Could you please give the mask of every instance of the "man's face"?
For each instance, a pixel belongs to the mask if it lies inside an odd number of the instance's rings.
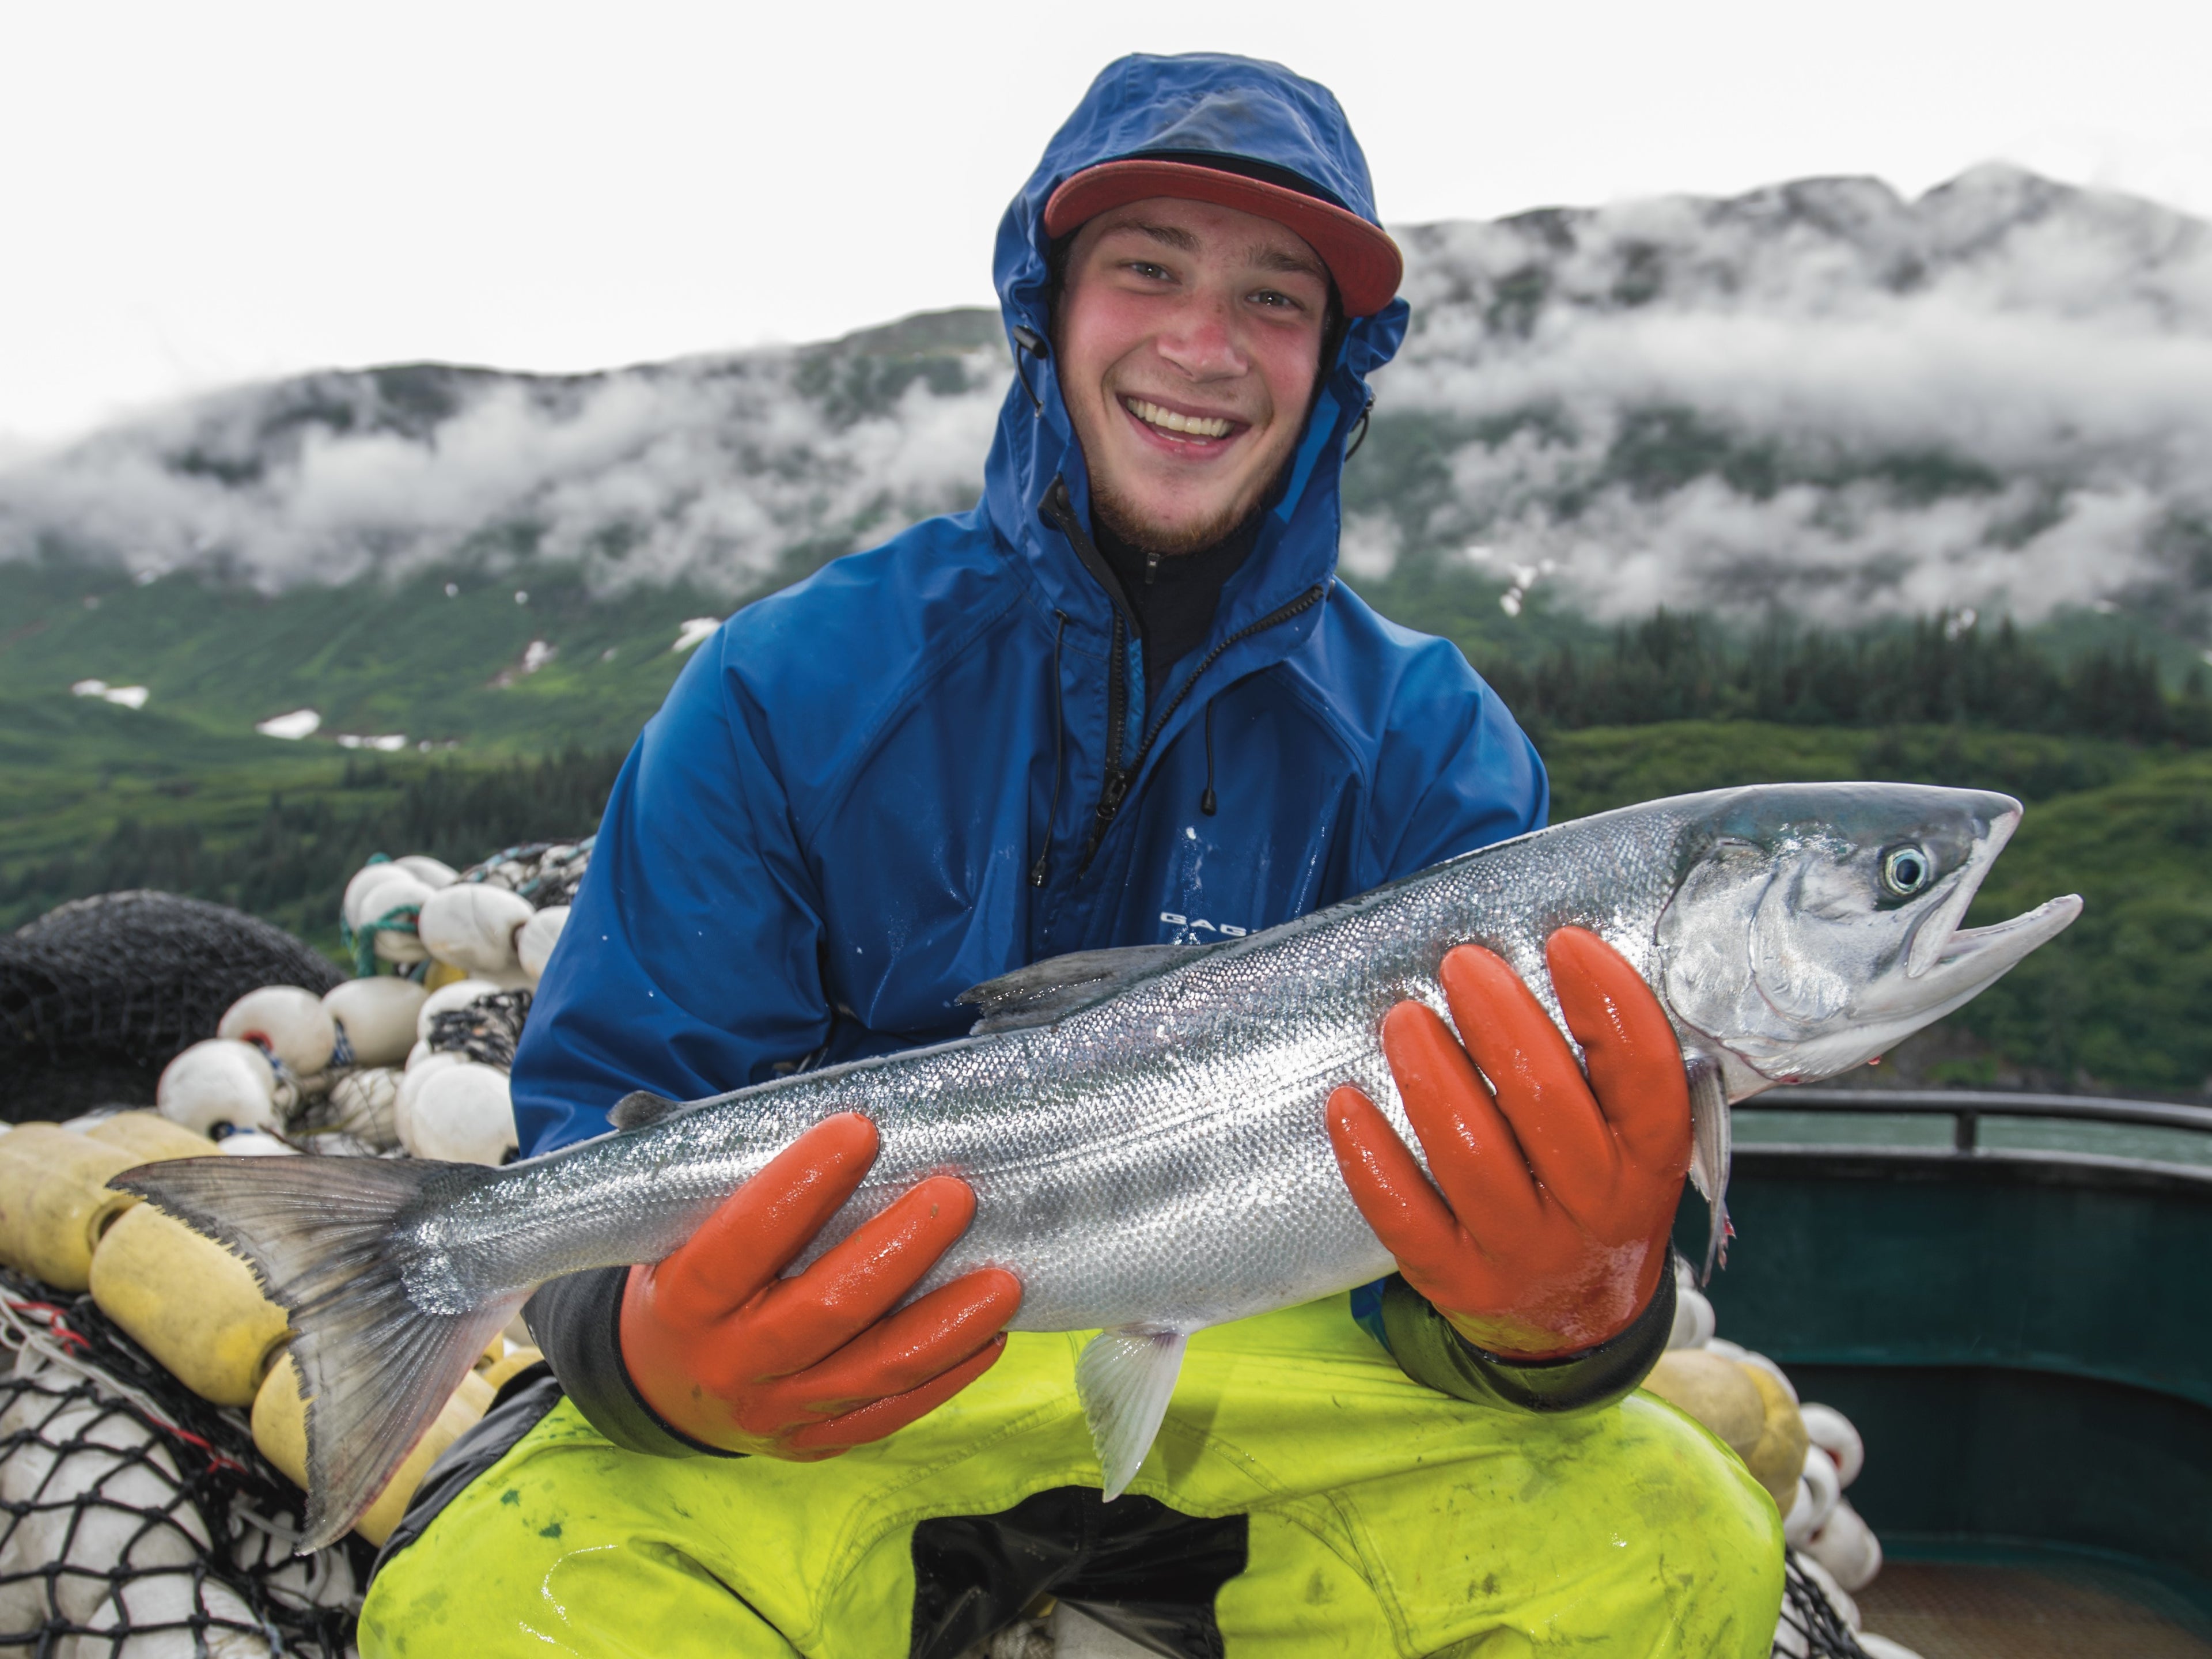
[[[1323,263],[1303,239],[1271,220],[1188,199],[1157,197],[1114,210],[1087,222],[1076,234],[1056,320],[1055,351],[1060,386],[1088,466],[1096,513],[1123,538],[1164,555],[1194,551],[1216,543],[1255,509],[1296,445],[1316,387],[1330,285]]]

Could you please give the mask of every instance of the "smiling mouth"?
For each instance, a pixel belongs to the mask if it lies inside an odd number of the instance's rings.
[[[1124,396],[1120,400],[1125,410],[1137,421],[1164,436],[1184,442],[1210,442],[1228,439],[1239,425],[1227,417],[1186,415],[1139,398]]]

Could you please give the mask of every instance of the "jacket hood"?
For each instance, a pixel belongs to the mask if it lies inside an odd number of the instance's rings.
[[[1048,339],[1049,236],[1043,223],[1047,203],[1064,180],[1100,162],[1168,152],[1186,161],[1212,155],[1287,171],[1379,228],[1366,161],[1341,109],[1328,89],[1267,62],[1213,53],[1172,57],[1129,56],[1106,67],[1048,146],[1039,164],[1000,221],[994,273],[1016,367],[987,466],[984,507],[1000,534],[1020,551],[1052,608],[1083,634],[1109,626],[1110,601],[1039,512],[1054,478],[1064,479],[1084,523],[1089,524],[1088,478],[1048,352],[1039,355],[1023,343]],[[1340,525],[1340,485],[1346,442],[1372,398],[1365,378],[1395,354],[1407,326],[1408,307],[1396,298],[1376,315],[1350,319],[1252,556],[1224,590],[1214,633],[1222,639],[1333,578]],[[1296,648],[1317,621],[1318,608],[1256,641],[1240,672]]]

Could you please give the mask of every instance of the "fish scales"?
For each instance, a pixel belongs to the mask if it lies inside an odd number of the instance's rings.
[[[1961,928],[1965,908],[2021,817],[2018,804],[2000,794],[1887,783],[1737,788],[1626,808],[1478,850],[1328,910],[1218,946],[1079,953],[976,988],[977,1034],[936,1047],[789,1078],[682,1107],[647,1098],[621,1132],[501,1170],[372,1159],[186,1160],[128,1170],[117,1182],[242,1255],[292,1319],[293,1354],[307,1384],[308,1543],[336,1538],[367,1506],[489,1340],[539,1283],[567,1273],[661,1259],[798,1134],[837,1111],[864,1113],[879,1131],[877,1162],[794,1271],[930,1173],[957,1174],[975,1192],[974,1223],[914,1294],[984,1264],[1012,1269],[1024,1287],[1017,1329],[1102,1329],[1078,1359],[1075,1381],[1110,1498],[1127,1487],[1156,1431],[1192,1330],[1346,1290],[1392,1267],[1345,1188],[1324,1128],[1327,1096],[1341,1083],[1360,1086],[1419,1153],[1378,1042],[1383,1013],[1408,997],[1449,1016],[1437,975],[1445,952],[1465,942],[1498,951],[1559,1020],[1544,947],[1559,927],[1588,927],[1622,953],[1657,994],[1682,1042],[1693,1101],[1693,1177],[1710,1200],[1715,1245],[1726,1235],[1727,1103],[1778,1084],[1838,1074],[1965,1002],[2079,913],[2069,896],[1990,928]]]
[[[866,1181],[794,1272],[929,1173],[958,1174],[976,1193],[977,1220],[914,1295],[987,1264],[1012,1267],[1024,1286],[1015,1329],[1085,1329],[1140,1322],[1201,1327],[1341,1291],[1391,1271],[1392,1262],[1350,1200],[1328,1140],[1322,1109],[1333,1087],[1358,1085],[1419,1150],[1373,1031],[1390,1005],[1410,997],[1447,1012],[1437,969],[1449,947],[1471,941],[1498,951],[1549,1001],[1541,944],[1559,926],[1588,927],[1647,969],[1652,921],[1670,888],[1679,834],[1621,836],[1601,819],[1475,854],[1404,884],[1208,952],[1055,1024],[965,1039],[924,1054],[865,1061],[743,1091],[744,1114],[699,1109],[644,1130],[605,1157],[514,1170],[421,1224],[418,1285],[425,1304],[453,1310],[568,1272],[659,1258],[687,1237],[721,1200],[805,1129],[839,1111],[859,1111],[877,1124],[882,1148]],[[1596,872],[1595,882],[1561,880],[1560,870]]]

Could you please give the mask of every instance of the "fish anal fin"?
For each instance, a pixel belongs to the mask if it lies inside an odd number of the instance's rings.
[[[1079,951],[1052,957],[963,991],[956,1001],[979,1008],[982,1016],[971,1030],[974,1036],[1048,1024],[1095,1004],[1217,947],[1207,945],[1164,944]]]
[[[1076,1364],[1076,1384],[1103,1472],[1104,1498],[1109,1501],[1121,1494],[1134,1478],[1158,1432],[1175,1388],[1189,1334],[1187,1331],[1128,1327],[1103,1332],[1085,1346]]]
[[[641,1089],[625,1096],[609,1110],[609,1121],[616,1130],[625,1131],[647,1127],[687,1110],[684,1104]]]
[[[1717,1265],[1725,1267],[1727,1240],[1733,1236],[1726,1200],[1732,1162],[1732,1120],[1721,1063],[1708,1055],[1692,1055],[1687,1061],[1692,1126],[1692,1182],[1709,1204],[1709,1234],[1699,1285],[1709,1285]]]

